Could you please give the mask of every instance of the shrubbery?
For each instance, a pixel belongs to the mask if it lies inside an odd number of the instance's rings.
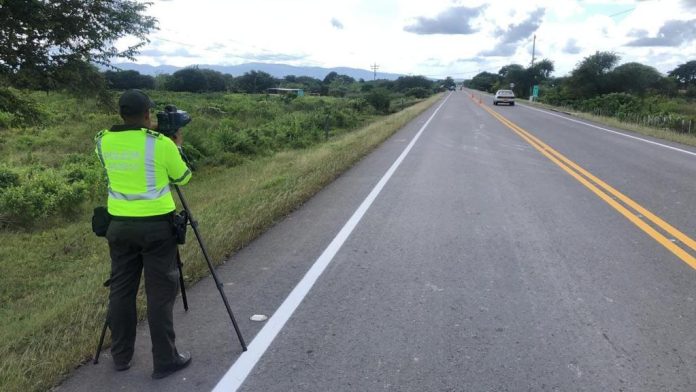
[[[21,173],[6,167],[0,167],[0,226],[20,226],[27,227],[35,225],[38,221],[49,222],[56,217],[68,217],[81,209],[84,202],[91,200],[103,200],[106,182],[103,170],[95,157],[78,154],[71,154],[66,157],[64,165],[59,168],[50,168],[39,165],[32,166],[24,169]]]
[[[9,88],[0,88],[0,129],[35,124],[40,123],[43,116],[36,103],[30,99],[23,96],[16,90]]]
[[[81,203],[86,199],[87,191],[87,184],[83,181],[67,182],[66,178],[53,169],[37,168],[19,183],[0,190],[0,222],[6,225],[29,226],[40,220],[44,220],[57,216],[65,216],[74,212],[81,207]]]
[[[384,114],[389,113],[390,106],[391,100],[389,93],[385,90],[381,89],[375,89],[366,96],[366,100],[379,112]]]
[[[25,94],[16,90],[2,90],[5,94],[0,96],[0,123],[11,125],[0,141],[0,152],[13,166],[0,166],[0,226],[29,227],[39,224],[49,224],[59,218],[74,216],[75,211],[84,211],[84,204],[103,203],[106,196],[106,180],[103,169],[94,154],[93,137],[98,130],[120,122],[116,115],[103,113],[94,99],[79,99],[56,93],[49,95],[35,93]],[[193,121],[185,128],[184,151],[197,167],[239,165],[261,155],[269,155],[284,149],[304,148],[320,142],[329,137],[354,129],[378,113],[389,113],[392,96],[386,89],[376,88],[366,96],[340,99],[308,96],[291,99],[273,96],[212,93],[203,94],[163,92],[152,92],[151,96],[159,107],[172,103],[193,114]],[[16,122],[25,116],[35,116],[42,119],[41,125],[17,128]],[[4,108],[22,108],[9,115]]]
[[[644,111],[643,103],[640,98],[626,93],[612,93],[585,100],[579,101],[574,105],[576,109],[587,112],[593,113],[603,111],[601,112],[612,113],[616,116],[639,113]]]
[[[370,104],[364,99],[360,98],[341,100],[310,97],[301,97],[290,100],[282,98],[269,97],[241,98],[237,96],[224,96],[231,101],[216,106],[215,115],[216,121],[206,120],[205,124],[195,121],[187,131],[186,144],[191,152],[190,158],[204,165],[223,165],[228,166],[244,162],[240,157],[269,154],[287,148],[303,148],[321,141],[324,137],[326,128],[331,131],[356,128],[372,111]]]
[[[405,95],[417,98],[422,99],[429,97],[432,93],[432,91],[433,90],[422,87],[415,87],[417,88],[412,88],[405,91]]]

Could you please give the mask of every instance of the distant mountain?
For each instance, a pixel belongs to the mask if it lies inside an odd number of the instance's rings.
[[[357,79],[372,80],[374,75],[372,71],[360,69],[344,67],[331,68],[313,67],[300,67],[283,64],[261,63],[256,62],[230,66],[198,64],[198,67],[210,69],[235,76],[239,76],[245,73],[253,70],[266,72],[277,78],[281,78],[288,75],[303,76],[307,76],[322,79],[329,73],[334,71],[340,74],[347,75]],[[149,65],[130,63],[120,63],[112,65],[124,70],[135,70],[143,74],[152,75],[162,74],[166,73],[170,74],[185,67],[179,67],[168,65],[153,66]],[[393,80],[403,75],[398,74],[377,72],[377,78]]]

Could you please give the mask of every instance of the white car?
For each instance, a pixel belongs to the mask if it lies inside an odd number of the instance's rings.
[[[513,91],[511,90],[498,90],[495,94],[493,102],[494,105],[497,105],[501,103],[506,103],[510,105],[510,106],[514,106],[515,102],[514,103],[515,96]]]

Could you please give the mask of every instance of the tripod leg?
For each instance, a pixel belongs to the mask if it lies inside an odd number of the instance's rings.
[[[233,325],[235,331],[241,345],[243,351],[247,351],[247,346],[243,338],[239,327],[230,307],[226,294],[225,294],[223,285],[220,281],[218,276],[212,263],[201,235],[198,229],[198,223],[193,217],[182,193],[178,186],[174,184],[174,188],[178,195],[183,207],[186,212],[190,224],[193,230],[201,249],[202,253],[210,271],[216,286],[221,296],[227,312]]]
[[[106,319],[105,319],[101,334],[99,341],[94,358],[93,364],[98,364],[100,353],[102,349],[107,327],[108,327],[108,318],[109,320],[108,313],[107,314]]]
[[[183,263],[181,260],[179,251],[177,248],[177,264],[179,272],[179,277],[180,289],[182,297],[183,306],[185,311],[188,311],[188,305],[186,292],[184,278],[182,269]]]

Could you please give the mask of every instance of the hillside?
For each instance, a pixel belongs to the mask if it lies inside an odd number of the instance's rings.
[[[307,76],[322,79],[331,71],[350,76],[356,79],[372,80],[374,77],[373,71],[346,67],[327,68],[319,67],[301,67],[283,64],[263,63],[253,62],[236,65],[220,65],[198,64],[199,68],[205,68],[237,76],[242,75],[253,70],[266,72],[275,77],[282,78],[288,75]],[[118,63],[113,65],[124,70],[135,70],[143,74],[149,75],[153,75],[168,73],[170,74],[184,67],[179,67],[168,65],[153,66],[145,64],[125,63]],[[383,79],[394,80],[403,75],[390,73],[377,72],[377,79]]]

